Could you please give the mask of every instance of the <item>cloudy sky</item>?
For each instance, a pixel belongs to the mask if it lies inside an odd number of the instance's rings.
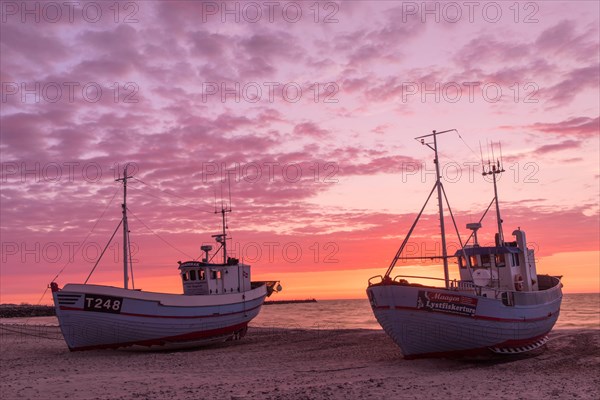
[[[177,261],[195,258],[221,225],[214,207],[231,202],[233,213],[229,215],[232,254],[253,265],[254,279],[281,279],[284,289],[279,298],[363,298],[368,277],[383,273],[434,183],[432,152],[413,138],[435,130],[458,129],[439,137],[440,161],[450,202],[462,235],[466,223],[478,220],[493,196],[493,186],[481,176],[481,162],[502,155],[505,171],[499,183],[505,233],[521,227],[536,250],[539,272],[564,275],[565,292],[599,292],[599,3],[594,1],[492,2],[308,1],[257,1],[1,2],[0,46],[2,191],[1,196],[1,302],[38,302],[47,284],[59,273],[58,284],[84,281],[120,219],[121,186],[114,180],[128,162],[135,178],[129,182],[128,204],[136,286],[145,290],[179,292]],[[432,203],[410,242],[409,255],[439,255],[437,211]],[[121,242],[117,235],[89,282],[121,285]],[[402,262],[397,272],[441,274],[439,265]],[[494,232],[495,218],[483,220],[482,241],[489,241]],[[451,246],[456,246],[456,236],[447,237]]]

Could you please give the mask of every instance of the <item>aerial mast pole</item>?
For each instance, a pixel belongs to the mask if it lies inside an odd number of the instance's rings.
[[[440,223],[440,228],[442,247],[442,254],[444,273],[445,286],[449,289],[449,276],[447,250],[445,233],[444,212],[443,208],[442,191],[441,172],[440,174],[439,160],[437,146],[437,135],[438,135],[452,131],[456,131],[456,129],[452,129],[440,132],[433,131],[431,135],[426,135],[415,138],[420,140],[422,144],[427,146],[433,150],[435,155],[434,162],[436,170],[436,183],[438,199],[438,204]],[[433,135],[433,146],[429,143],[425,143],[425,138]]]
[[[226,226],[226,222],[225,215],[226,211],[224,207],[222,206],[221,212],[222,216],[222,232],[223,244],[222,242],[223,248],[223,264],[227,264],[227,247]]]
[[[227,264],[227,234],[226,230],[227,228],[226,217],[226,213],[230,212],[232,211],[231,204],[231,196],[230,185],[229,188],[229,206],[226,208],[223,200],[222,191],[221,194],[221,208],[220,212],[222,216],[222,233],[211,236],[217,239],[215,240],[222,245],[223,252],[223,264]],[[215,214],[219,213],[218,212],[215,207]]]
[[[128,242],[129,228],[128,230],[127,211],[126,201],[127,191],[127,179],[132,178],[128,174],[127,170],[129,165],[127,163],[124,168],[124,173],[123,178],[116,179],[116,181],[123,181],[123,195],[122,211],[123,217],[122,216],[123,225],[123,258],[124,280],[124,288],[128,290],[128,283],[129,279],[128,274],[128,261],[129,255]]]
[[[497,246],[502,246],[504,242],[502,222],[499,205],[498,193],[497,188],[497,180],[496,175],[506,171],[502,167],[500,160],[495,160],[487,165],[489,165],[487,173],[484,168],[483,175],[492,175],[493,179],[494,193],[494,200],[496,207],[496,213],[498,229],[498,241]],[[492,152],[493,150],[493,142],[492,144]]]
[[[434,161],[436,169],[436,179],[440,224],[442,247],[443,264],[444,272],[444,276],[446,288],[450,287],[449,286],[449,276],[447,254],[445,231],[444,216],[442,196],[442,187],[440,171],[438,154],[437,149],[437,135],[435,129],[433,132],[434,145],[434,149],[435,155]]]

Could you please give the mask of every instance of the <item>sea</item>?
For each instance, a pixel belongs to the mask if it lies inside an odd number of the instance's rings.
[[[320,330],[341,329],[381,329],[373,315],[368,299],[352,299],[350,300],[316,300],[318,302],[282,304],[271,304],[263,306],[259,315],[250,323],[250,327],[300,329],[316,329]],[[587,294],[564,294],[559,318],[554,329],[600,329],[600,293],[591,293]],[[57,326],[58,324],[56,317],[35,317],[33,318],[20,318],[0,319],[1,324],[19,324]]]
[[[365,299],[354,299],[350,300],[322,300],[315,303],[273,304],[263,306],[259,315],[251,322],[251,326],[263,327],[311,329],[381,329],[373,314],[369,301]],[[600,293],[588,293],[584,294],[564,294],[559,317],[554,329],[600,329]]]

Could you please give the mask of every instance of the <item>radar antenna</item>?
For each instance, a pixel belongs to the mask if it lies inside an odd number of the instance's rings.
[[[492,161],[489,160],[489,152],[488,155],[488,165],[486,170],[485,166],[482,162],[482,174],[484,177],[488,175],[492,175],[494,188],[494,200],[496,207],[496,212],[498,228],[496,243],[497,247],[503,245],[504,241],[502,225],[502,221],[500,211],[497,187],[497,175],[505,172],[501,162],[502,154],[500,141],[498,144],[500,151],[500,159],[496,159],[494,155],[494,144],[492,141],[490,145],[492,152]]]

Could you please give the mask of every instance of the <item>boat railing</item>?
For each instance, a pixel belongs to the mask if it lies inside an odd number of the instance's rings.
[[[450,288],[453,290],[475,290],[479,287],[476,285],[471,281],[456,280],[452,280],[451,282],[450,280]]]
[[[460,291],[470,291],[479,296],[483,295],[492,298],[501,299],[506,305],[513,306],[520,306],[535,305],[541,302],[549,302],[560,298],[562,294],[560,289],[561,287],[560,280],[555,277],[550,277],[552,286],[550,289],[529,292],[510,290],[495,287],[475,285],[472,281],[466,281],[454,279],[450,281],[449,290]],[[430,280],[444,282],[446,279],[427,276],[405,275],[396,275],[392,281],[397,284],[408,284],[406,278]],[[373,280],[378,278],[380,282],[384,281],[383,275],[378,275],[369,279],[369,285],[374,285]]]
[[[549,288],[550,289],[528,292],[520,291],[516,291],[512,292],[513,297],[515,305],[524,305],[522,306],[533,305],[544,303],[551,302],[558,299],[562,297],[562,293],[561,289],[562,285],[559,279],[554,277],[550,277],[554,280],[555,285]]]
[[[368,285],[371,286],[375,284],[383,282],[383,276],[381,275],[377,275],[372,277],[368,279]],[[372,282],[372,281],[377,278],[379,278],[379,282],[376,283]]]
[[[394,283],[395,282],[401,282],[399,281],[403,279],[405,278],[424,279],[440,281],[445,282],[445,279],[441,278],[432,277],[424,276],[404,275],[398,275],[393,278]]]

